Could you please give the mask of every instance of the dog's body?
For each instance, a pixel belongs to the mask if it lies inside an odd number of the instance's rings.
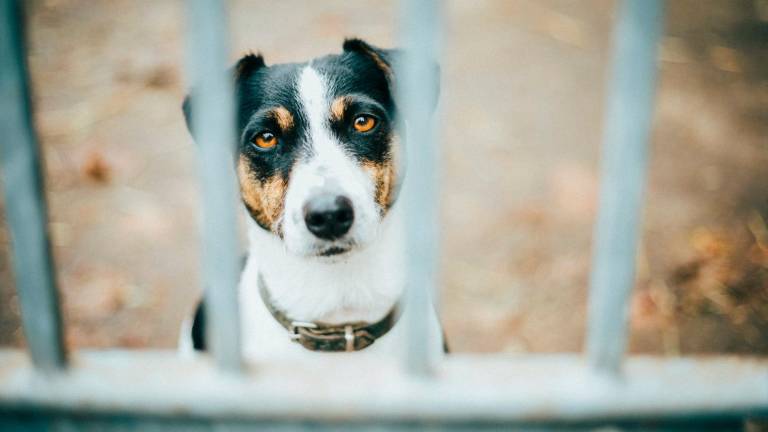
[[[327,345],[296,344],[296,329],[277,320],[275,310],[290,321],[326,324],[342,328],[346,349],[353,355],[391,353],[404,345],[405,326],[394,319],[370,346],[357,345],[356,334],[369,336],[365,331],[351,332],[352,324],[383,322],[391,317],[403,296],[404,217],[396,199],[403,179],[402,144],[398,134],[399,117],[392,86],[394,79],[392,64],[397,52],[378,49],[358,40],[345,41],[343,54],[324,57],[305,64],[265,65],[261,57],[247,55],[234,68],[238,121],[237,173],[248,222],[249,252],[239,288],[244,356],[249,360],[326,355]],[[435,312],[430,311],[431,339],[424,342],[436,356],[443,351],[442,332]],[[200,313],[193,329],[204,335]],[[189,350],[191,344],[182,339],[182,349]],[[206,344],[195,341],[198,349]],[[185,101],[185,114],[190,105]]]

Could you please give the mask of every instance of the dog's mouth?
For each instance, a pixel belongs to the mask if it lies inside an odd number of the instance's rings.
[[[317,253],[318,256],[324,257],[328,257],[341,255],[349,252],[352,248],[348,246],[346,247],[336,246],[332,246]]]

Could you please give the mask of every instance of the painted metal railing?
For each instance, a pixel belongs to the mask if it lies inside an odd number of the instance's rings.
[[[603,139],[602,168],[598,217],[595,226],[593,262],[590,287],[587,353],[593,366],[614,373],[618,371],[625,353],[628,330],[628,313],[631,291],[634,285],[636,251],[646,173],[649,133],[651,126],[655,90],[657,45],[662,29],[661,0],[627,1],[620,10],[619,23],[615,32],[612,80],[608,93]]]
[[[23,325],[32,360],[37,367],[43,370],[51,371],[63,368],[66,364],[62,338],[61,318],[50,245],[38,140],[33,125],[28,83],[28,76],[24,38],[24,21],[20,2],[4,0],[1,4],[0,20],[0,129],[2,136],[0,146],[0,159],[4,183],[6,216],[14,248],[13,259],[18,296],[22,313]]]
[[[211,316],[211,324],[208,339],[212,341],[212,351],[220,368],[231,371],[241,370],[240,326],[237,296],[237,285],[241,268],[235,208],[236,196],[236,186],[232,164],[234,159],[231,152],[234,147],[220,144],[235,142],[234,99],[232,95],[232,83],[225,66],[228,59],[228,34],[225,19],[225,10],[223,2],[203,0],[189,0],[187,6],[188,68],[192,81],[192,119],[199,146],[199,155],[203,194],[203,249],[205,300]]]
[[[401,19],[406,59],[399,72],[403,79],[398,91],[403,104],[403,113],[408,125],[406,141],[417,145],[406,145],[406,165],[418,167],[419,175],[410,176],[403,186],[403,198],[408,228],[406,233],[407,275],[405,323],[408,327],[408,332],[405,367],[413,374],[427,376],[431,373],[433,359],[429,358],[428,344],[423,342],[430,337],[427,319],[430,315],[431,299],[435,300],[438,246],[438,203],[435,191],[439,190],[437,167],[437,153],[432,116],[433,89],[437,89],[433,64],[438,47],[438,37],[440,14],[437,0],[404,1]],[[413,125],[429,125],[424,127],[413,127]]]
[[[481,356],[456,354],[438,362],[430,358],[423,342],[428,336],[427,309],[435,295],[438,247],[438,158],[433,129],[414,126],[430,124],[431,59],[439,49],[440,7],[438,0],[402,1],[402,23],[407,59],[400,70],[403,109],[409,128],[407,155],[408,164],[419,166],[420,175],[410,177],[402,193],[409,219],[407,310],[408,335],[404,361],[383,358],[339,362],[325,356],[309,364],[260,364],[247,371],[241,357],[236,285],[239,271],[235,225],[236,189],[228,147],[216,144],[234,141],[231,84],[226,74],[227,30],[224,5],[220,1],[188,0],[188,67],[194,90],[192,117],[198,139],[203,187],[203,232],[205,295],[210,309],[213,364],[205,357],[182,361],[172,352],[79,351],[65,356],[58,299],[49,244],[39,151],[30,109],[21,1],[0,0],[0,149],[8,224],[14,247],[13,260],[29,357],[19,350],[0,350],[0,430],[133,429],[238,429],[250,425],[279,426],[291,429],[355,430],[375,426],[394,429],[494,427],[516,425],[588,428],[598,425],[638,426],[650,421],[672,428],[703,422],[729,430],[749,415],[768,415],[768,364],[762,360],[720,357],[710,359],[625,357],[628,304],[633,282],[656,72],[656,47],[662,26],[660,0],[623,0],[619,5],[603,147],[600,207],[595,232],[586,355]]]

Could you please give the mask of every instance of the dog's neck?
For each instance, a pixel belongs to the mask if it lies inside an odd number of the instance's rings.
[[[335,323],[361,321],[374,322],[384,317],[401,297],[404,286],[402,257],[403,223],[400,206],[394,205],[382,222],[377,238],[366,247],[338,257],[318,258],[299,257],[288,253],[279,239],[250,221],[249,226],[249,260],[256,260],[256,265],[265,282],[275,306],[293,320]],[[244,289],[258,290],[257,281],[252,280]]]

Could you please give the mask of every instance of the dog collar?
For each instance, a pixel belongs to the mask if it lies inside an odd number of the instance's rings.
[[[338,324],[331,324],[319,322],[311,322],[292,320],[282,311],[276,307],[272,300],[263,277],[259,273],[258,280],[258,287],[261,298],[267,309],[275,320],[290,333],[291,340],[312,351],[341,352],[359,351],[371,345],[379,338],[385,335],[395,324],[399,317],[401,308],[398,301],[382,319],[374,323],[370,323],[361,321]]]

